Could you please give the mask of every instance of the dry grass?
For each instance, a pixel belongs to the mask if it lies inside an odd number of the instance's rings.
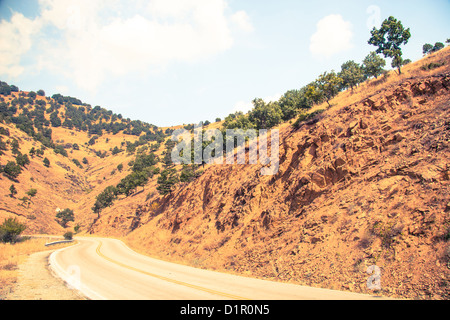
[[[43,251],[60,249],[69,245],[67,244],[61,244],[50,247],[45,247],[45,244],[54,240],[49,240],[49,238],[36,238],[14,244],[4,243],[0,243],[0,297],[12,287],[17,280],[19,275],[18,269],[19,265],[25,262],[28,256],[34,253]]]

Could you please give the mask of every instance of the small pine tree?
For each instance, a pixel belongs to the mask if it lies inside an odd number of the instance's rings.
[[[44,158],[43,162],[44,166],[49,167],[50,167],[50,160],[49,162],[48,158]]]

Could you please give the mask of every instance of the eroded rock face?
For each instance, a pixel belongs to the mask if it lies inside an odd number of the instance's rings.
[[[386,88],[352,105],[335,107],[322,114],[321,119],[304,125],[298,131],[289,126],[280,131],[280,171],[274,176],[261,176],[259,165],[232,166],[228,165],[209,167],[200,178],[175,190],[170,196],[159,199],[157,210],[147,203],[123,220],[126,229],[135,237],[140,237],[161,252],[168,252],[182,260],[188,256],[201,258],[206,266],[269,278],[336,289],[370,293],[366,284],[368,267],[375,264],[382,269],[382,294],[412,298],[423,297],[449,298],[448,243],[446,239],[449,226],[450,113],[449,74],[415,79],[408,79],[399,85]]]

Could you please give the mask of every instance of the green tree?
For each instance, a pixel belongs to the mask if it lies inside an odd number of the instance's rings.
[[[12,219],[13,218],[7,218],[9,219],[5,219],[2,225],[0,225],[0,236],[2,241],[5,242],[14,243],[17,241],[17,237],[26,229],[26,225],[23,224],[16,220],[16,218]]]
[[[144,170],[144,171],[133,172],[129,175],[123,179],[122,178],[121,182],[117,185],[118,193],[127,195],[128,197],[132,192],[134,190],[139,186],[144,187],[147,183],[149,178],[149,174],[148,172]]]
[[[180,182],[190,182],[197,178],[198,176],[198,172],[196,172],[197,165],[183,165],[183,168],[180,174]]]
[[[25,193],[31,198],[35,197],[37,193],[37,189],[34,189],[32,188]]]
[[[58,111],[54,111],[50,116],[50,121],[52,126],[55,127],[60,127],[62,123],[60,118],[58,116]]]
[[[261,129],[269,129],[281,123],[282,121],[282,112],[280,107],[277,102],[273,102],[265,103],[262,99],[258,98],[253,100],[254,108],[250,111],[248,116],[250,120],[258,130]]]
[[[294,118],[298,115],[299,111],[303,109],[308,109],[312,107],[311,101],[307,98],[305,94],[306,90],[306,87],[304,87],[299,90],[290,90],[285,93],[279,100],[279,104],[282,112],[282,117],[284,121],[287,121]]]
[[[317,104],[323,101],[324,97],[323,91],[321,91],[316,82],[314,82],[307,85],[305,95],[307,98],[315,104]]]
[[[10,145],[12,149],[12,153],[15,154],[15,155],[20,154],[19,146],[19,142],[14,137],[10,143]]]
[[[124,150],[119,149],[116,145],[112,151],[112,155],[114,155],[118,154]]]
[[[425,45],[424,43],[422,50],[423,48],[423,54],[426,55],[430,53],[431,53],[431,52],[433,49],[433,45],[432,45],[428,43],[426,43]]]
[[[152,153],[148,154],[141,154],[137,155],[133,163],[132,167],[132,171],[135,172],[141,171],[156,164],[158,161],[157,157]]]
[[[404,65],[404,61],[402,57],[401,56],[397,56],[393,58],[391,66],[394,68],[398,68],[398,69],[402,67]]]
[[[441,42],[436,42],[432,50],[432,52],[436,52],[444,48],[446,46]]]
[[[225,119],[223,126],[226,129],[244,129],[242,130],[251,129],[255,129],[255,125],[249,119],[248,115],[244,115],[244,113],[240,111],[238,111],[227,116]]]
[[[327,103],[329,107],[331,107],[330,100],[338,94],[343,82],[342,78],[341,78],[333,71],[329,72],[326,72],[319,76],[319,77],[316,81],[317,90],[319,91],[319,96],[323,97],[323,98]]]
[[[50,167],[50,160],[49,162],[48,158],[44,158],[43,162],[44,166],[49,167]]]
[[[60,154],[66,157],[68,157],[68,154],[63,145],[55,145],[54,148],[53,147],[55,153]]]
[[[21,174],[22,170],[20,165],[13,161],[8,161],[8,162],[4,168],[3,171],[9,178],[14,179],[15,179]]]
[[[371,52],[363,61],[363,69],[366,77],[372,77],[372,75],[376,79],[383,73],[385,65],[386,65],[386,61],[375,52]]]
[[[36,92],[32,91],[31,90],[28,94],[28,98],[29,97],[34,100],[35,99],[37,95]]]
[[[27,154],[19,154],[16,158],[16,162],[19,166],[24,167],[29,164],[30,164],[30,161]]]
[[[383,22],[380,29],[373,28],[371,32],[371,37],[368,42],[370,44],[379,47],[375,52],[382,54],[387,58],[391,58],[395,61],[394,65],[396,65],[400,75],[401,73],[402,51],[400,47],[405,44],[407,44],[411,36],[410,30],[409,28],[405,29],[400,21],[391,16]]]
[[[157,189],[161,195],[165,195],[170,194],[175,184],[176,185],[179,181],[179,179],[177,173],[175,169],[165,169],[167,170],[163,170],[158,178],[157,182],[158,184]]]
[[[350,88],[352,89],[360,83],[364,81],[364,75],[363,68],[357,63],[351,60],[352,61],[348,61],[341,66],[341,71],[338,76],[342,79],[342,84],[344,88]]]
[[[12,184],[9,189],[10,191],[10,197],[12,197],[13,198],[18,192],[14,185],[15,184]]]
[[[61,211],[60,211],[56,214],[56,218],[59,219],[60,219],[59,224],[64,228],[66,228],[68,222],[73,221],[74,221],[74,214],[73,210],[67,208]]]
[[[37,91],[37,95],[40,96],[45,96],[45,91],[41,89]]]
[[[65,240],[72,240],[73,238],[73,232],[69,231],[67,232],[63,235],[63,236]]]
[[[93,208],[92,209],[94,213],[100,214],[101,210],[112,205],[113,201],[117,198],[117,196],[119,193],[118,189],[114,186],[109,186],[102,192],[96,197],[96,201]]]

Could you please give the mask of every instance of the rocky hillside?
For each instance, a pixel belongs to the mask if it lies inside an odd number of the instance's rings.
[[[280,170],[275,176],[261,176],[261,165],[233,165],[205,166],[184,182],[178,183],[168,195],[161,195],[157,188],[161,171],[170,166],[166,162],[167,142],[170,131],[120,117],[99,107],[92,108],[61,96],[43,98],[17,91],[2,94],[0,129],[0,164],[3,171],[8,162],[21,162],[26,154],[30,162],[22,164],[20,176],[12,177],[5,172],[0,175],[0,220],[14,216],[27,225],[27,233],[52,233],[60,235],[78,225],[79,232],[121,238],[138,251],[168,260],[199,267],[276,280],[334,289],[367,293],[368,266],[377,265],[381,270],[381,294],[394,297],[446,299],[450,298],[450,194],[450,108],[450,49],[446,48],[419,61],[405,66],[401,76],[392,71],[385,76],[367,81],[355,89],[342,92],[327,104],[316,106],[313,115],[280,125]],[[57,208],[75,211],[75,220],[63,228],[54,214]],[[130,177],[139,177],[143,171],[148,179],[144,183],[129,187]],[[150,153],[156,155],[156,161],[142,165]],[[10,185],[15,185],[17,194],[11,195]],[[33,197],[26,194],[32,189],[38,191]],[[102,205],[96,213],[92,209],[97,204]],[[10,108],[15,103],[24,104],[18,108]],[[220,128],[220,122],[210,126]],[[185,169],[175,166],[177,172]],[[26,195],[30,201],[21,201]]]
[[[345,97],[337,97],[335,106],[308,121],[297,123],[296,127],[286,124],[280,127],[280,171],[274,176],[260,176],[260,165],[212,166],[196,181],[179,187],[170,195],[163,198],[152,197],[135,209],[127,223],[135,223],[126,240],[137,249],[164,258],[201,267],[320,287],[367,293],[368,266],[377,265],[381,270],[381,294],[394,297],[446,299],[450,298],[450,193],[450,91],[450,60],[448,51],[434,58],[440,61],[437,68],[429,72],[427,59],[409,66],[401,77],[395,75],[388,81],[381,79],[366,83],[354,92],[347,92]],[[94,231],[108,233],[113,223],[126,222],[127,217],[120,213],[99,221]]]

